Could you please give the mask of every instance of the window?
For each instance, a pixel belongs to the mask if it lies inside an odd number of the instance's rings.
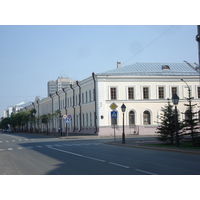
[[[111,126],[117,125],[117,118],[111,118]]]
[[[84,93],[82,93],[82,104],[84,104]]]
[[[82,118],[83,127],[85,127],[85,115],[83,113]]]
[[[143,99],[149,99],[149,88],[148,87],[144,87],[143,90]]]
[[[148,111],[144,111],[143,116],[143,124],[145,125],[149,125],[150,123],[150,112]]]
[[[90,127],[92,127],[92,113],[90,113]]]
[[[159,99],[164,99],[164,87],[160,87],[157,89],[159,89],[158,93],[159,91]]]
[[[177,87],[172,87],[172,95],[177,94]]]
[[[200,87],[198,87],[197,90],[198,95],[198,99],[200,99]]]
[[[88,127],[88,113],[86,113],[86,127]]]
[[[135,115],[134,111],[130,111],[129,114],[129,125],[135,125]]]
[[[86,103],[88,103],[88,95],[86,91]]]
[[[190,110],[187,110],[185,113],[185,120],[190,120],[191,116]]]
[[[128,99],[134,99],[134,88],[133,87],[129,87],[128,90]]]
[[[89,102],[93,101],[92,100],[91,94],[91,90],[89,90]]]
[[[116,94],[116,88],[112,88],[114,87],[110,88],[110,94],[111,100],[116,100],[117,99]]]

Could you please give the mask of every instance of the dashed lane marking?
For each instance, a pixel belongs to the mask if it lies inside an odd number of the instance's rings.
[[[133,169],[136,171],[137,171],[147,174],[153,175],[157,175],[157,174],[146,171],[138,169]]]
[[[109,162],[107,163],[114,165],[125,168],[131,168],[128,166],[122,165],[117,163]]]

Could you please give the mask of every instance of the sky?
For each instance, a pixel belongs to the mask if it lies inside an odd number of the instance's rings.
[[[0,67],[1,71],[0,78],[0,116],[2,115],[3,109],[7,109],[8,106],[12,106],[22,101],[34,101],[36,96],[43,98],[47,96],[47,82],[50,80],[55,80],[60,76],[67,77],[80,81],[92,75],[92,72],[97,73],[104,72],[108,70],[115,69],[117,61],[121,61],[123,67],[124,66],[138,62],[181,62],[185,61],[198,63],[198,44],[195,39],[197,32],[197,26],[193,25],[48,25],[17,25],[19,26],[11,25],[6,26],[0,25]]]

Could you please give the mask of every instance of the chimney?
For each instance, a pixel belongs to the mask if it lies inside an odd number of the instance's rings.
[[[121,62],[119,61],[117,61],[117,68],[121,68]]]

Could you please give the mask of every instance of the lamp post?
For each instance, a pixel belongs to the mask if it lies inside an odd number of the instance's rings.
[[[123,103],[121,107],[121,108],[123,115],[123,127],[122,140],[122,144],[125,144],[125,139],[124,126],[124,113],[126,109],[126,107],[124,103]]]
[[[175,122],[176,132],[176,139],[175,137],[176,141],[176,146],[179,147],[179,142],[178,127],[178,117],[177,106],[179,102],[179,98],[177,94],[173,94],[172,99],[172,101],[175,106],[175,114],[176,120],[175,118],[176,124]]]

